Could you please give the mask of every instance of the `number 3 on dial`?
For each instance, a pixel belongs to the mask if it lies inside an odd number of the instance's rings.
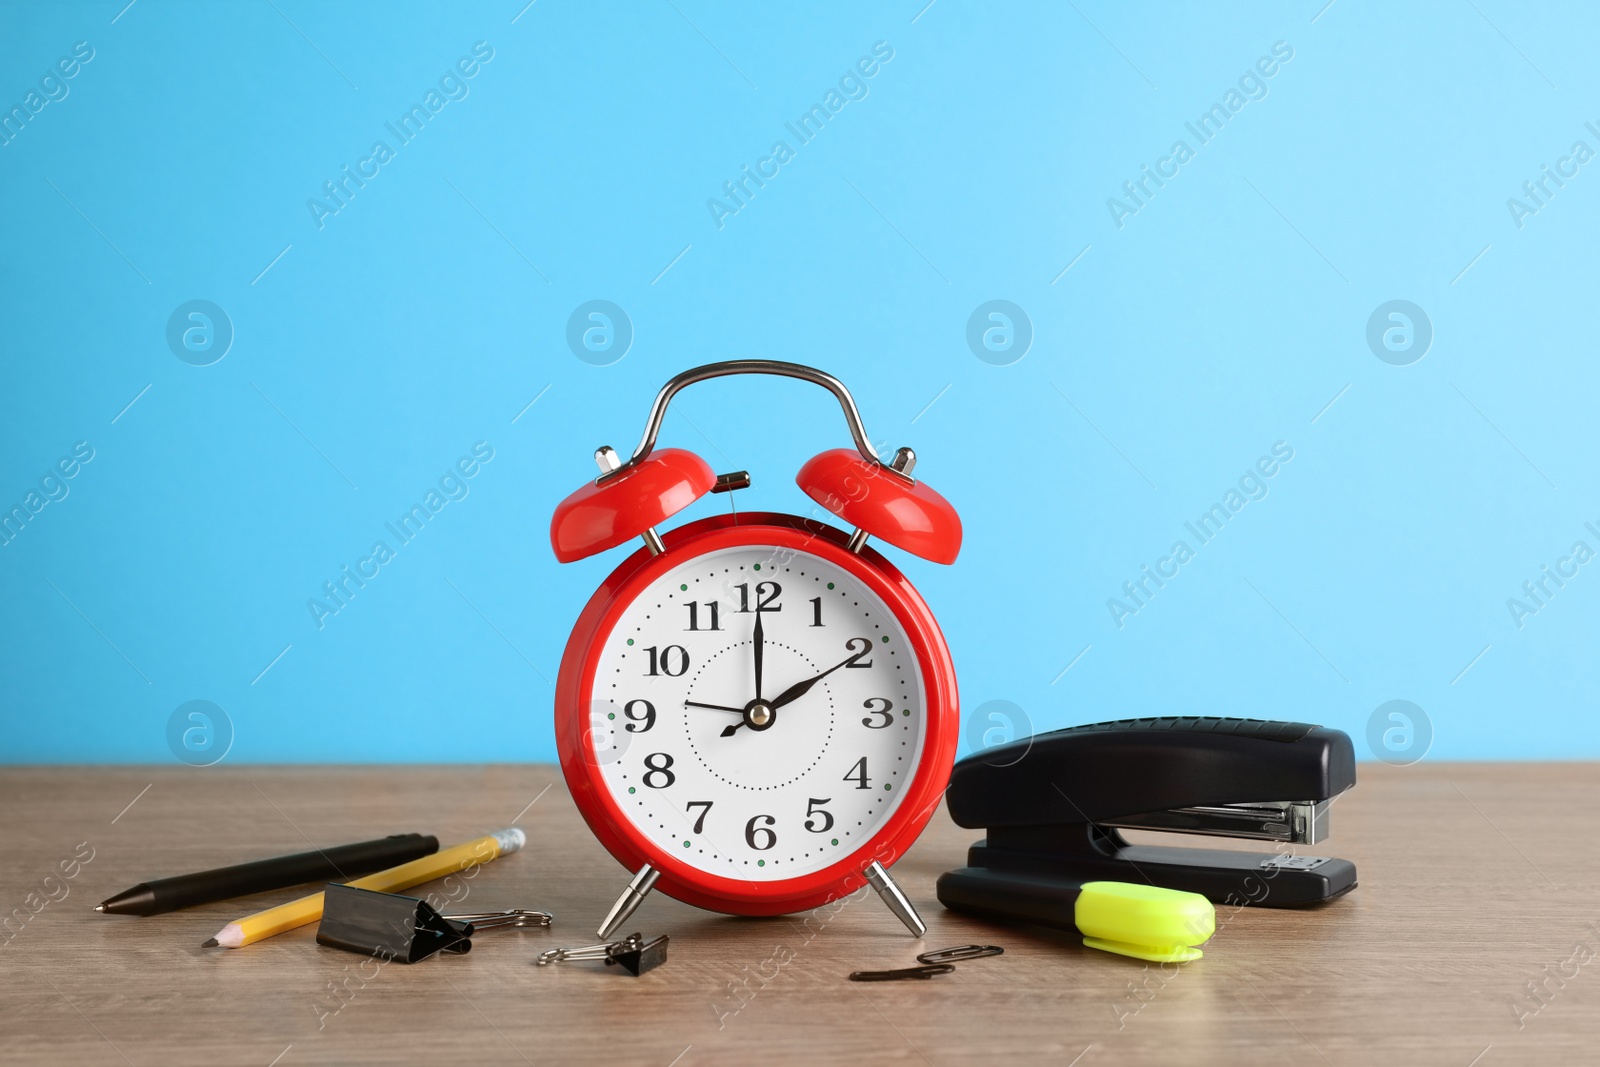
[[[862,724],[871,729],[885,729],[893,723],[893,702],[885,698],[870,698],[862,705],[873,715],[861,719]],[[882,715],[882,721],[875,721],[873,716]]]

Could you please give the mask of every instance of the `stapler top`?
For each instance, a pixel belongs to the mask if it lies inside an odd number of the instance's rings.
[[[1328,801],[1355,785],[1355,757],[1350,738],[1340,731],[1303,723],[1212,717],[1150,717],[1083,725],[1025,738],[970,756],[956,764],[946,798],[953,821],[966,828],[1040,827],[1085,824],[1286,841],[1313,844],[1325,837]]]

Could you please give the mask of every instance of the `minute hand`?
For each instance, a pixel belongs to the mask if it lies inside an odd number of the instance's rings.
[[[804,695],[817,683],[830,674],[860,658],[860,654],[853,654],[841,662],[813,677],[794,684],[768,704],[771,709],[776,710],[790,703]]]

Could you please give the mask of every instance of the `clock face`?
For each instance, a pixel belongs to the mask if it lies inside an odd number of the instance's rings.
[[[924,681],[908,635],[884,601],[840,565],[792,548],[749,545],[696,554],[662,574],[621,611],[596,661],[585,752],[617,809],[658,849],[690,867],[726,877],[766,883],[808,874],[839,862],[866,845],[897,809],[921,762],[927,724]]]

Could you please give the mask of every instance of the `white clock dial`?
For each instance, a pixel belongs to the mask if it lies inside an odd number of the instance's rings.
[[[926,729],[925,689],[916,655],[901,625],[883,600],[847,571],[809,553],[766,546],[748,546],[696,555],[666,572],[624,609],[599,658],[590,707],[592,758],[619,809],[647,838],[688,865],[710,873],[756,881],[786,880],[831,866],[862,847],[896,810],[919,765]],[[758,648],[761,667],[760,693],[755,679]]]

